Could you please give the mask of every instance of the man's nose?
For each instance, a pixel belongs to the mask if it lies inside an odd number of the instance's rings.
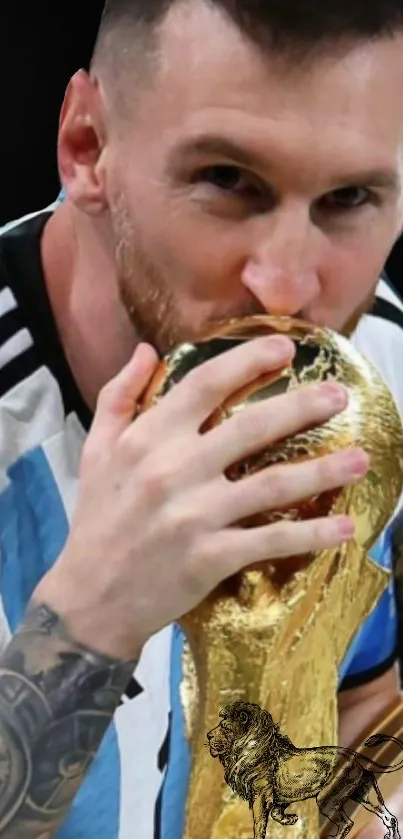
[[[316,239],[316,231],[311,229],[311,223],[307,221],[301,225],[289,223],[285,225],[277,224],[275,229],[267,230],[254,250],[243,270],[242,279],[243,283],[269,314],[295,316],[312,303],[318,295],[320,288],[318,265],[318,245]]]

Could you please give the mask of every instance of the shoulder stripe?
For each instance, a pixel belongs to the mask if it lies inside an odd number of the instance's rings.
[[[373,316],[381,318],[395,324],[403,329],[403,310],[384,299],[377,297],[372,308],[371,313]]]
[[[11,289],[7,285],[0,289],[0,398],[6,393],[37,370],[39,365],[38,358],[33,339],[29,331],[25,326],[20,316],[19,308],[15,297]]]
[[[3,315],[0,314],[0,349],[16,335],[23,329],[23,325],[19,316],[18,310],[14,309]]]
[[[28,330],[22,329],[15,334],[7,341],[0,346],[0,370],[26,351],[33,346],[33,340]]]
[[[20,355],[11,360],[7,365],[0,369],[0,398],[10,391],[20,383],[35,373],[39,367],[37,354],[35,348],[32,346]]]
[[[15,298],[12,292],[8,287],[4,287],[0,292],[0,318],[8,314],[17,308],[17,303]]]

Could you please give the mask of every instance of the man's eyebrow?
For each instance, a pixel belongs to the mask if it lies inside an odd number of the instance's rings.
[[[174,164],[203,155],[224,158],[232,162],[251,168],[262,164],[262,160],[258,156],[246,150],[230,139],[214,135],[200,135],[192,138],[189,138],[176,146],[172,151],[171,156],[171,160]]]
[[[396,170],[388,168],[382,169],[377,169],[361,170],[356,172],[338,176],[332,180],[332,188],[336,190],[350,186],[382,188],[391,191],[398,192],[401,188],[402,183],[400,175]]]
[[[267,167],[267,163],[258,155],[239,145],[230,139],[222,136],[209,134],[189,138],[176,146],[172,151],[170,161],[174,167],[193,160],[199,156],[223,158],[234,164],[238,164],[250,169],[263,166]],[[329,189],[337,189],[351,186],[380,188],[395,192],[401,190],[402,182],[399,172],[391,168],[377,168],[363,169],[356,172],[334,176]]]

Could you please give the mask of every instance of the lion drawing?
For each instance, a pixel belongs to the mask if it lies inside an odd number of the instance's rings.
[[[221,722],[207,734],[211,757],[219,759],[224,769],[225,781],[236,794],[248,802],[253,814],[254,839],[265,839],[269,818],[285,826],[296,824],[298,814],[285,812],[291,804],[315,798],[320,813],[332,823],[331,836],[340,839],[348,835],[354,823],[344,809],[349,800],[358,803],[377,816],[387,829],[387,839],[400,839],[397,820],[386,807],[376,781],[376,774],[396,771],[403,768],[403,760],[398,764],[385,767],[347,748],[328,746],[312,748],[298,748],[284,735],[269,713],[255,704],[238,701],[224,708],[220,714]],[[365,746],[374,747],[386,741],[394,741],[403,749],[403,742],[387,735],[376,735],[365,742]],[[343,770],[335,783],[330,784],[342,765]],[[375,791],[377,805],[371,804],[369,797]]]

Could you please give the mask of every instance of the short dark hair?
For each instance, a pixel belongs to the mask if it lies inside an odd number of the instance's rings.
[[[392,36],[403,29],[403,0],[199,0],[219,9],[231,19],[244,34],[264,49],[270,49],[277,53],[290,56],[294,54],[307,55],[331,44],[377,39],[383,36]],[[144,38],[152,34],[178,0],[107,0],[104,11],[99,34],[98,45],[102,43],[103,37],[116,28],[136,26]]]

